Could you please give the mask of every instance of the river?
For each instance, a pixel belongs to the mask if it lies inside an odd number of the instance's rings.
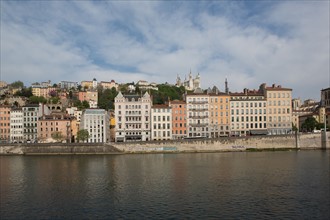
[[[0,156],[0,219],[170,219],[323,219],[330,219],[330,182],[329,151],[312,150],[312,151],[244,152],[174,154],[97,155],[89,156]]]

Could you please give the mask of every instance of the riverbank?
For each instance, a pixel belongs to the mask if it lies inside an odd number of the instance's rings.
[[[65,144],[59,143],[37,144],[4,144],[0,145],[0,155],[60,155],[64,154],[68,155],[79,154],[118,154],[141,153],[177,153],[200,152],[223,152],[246,151],[279,150],[319,149],[324,149],[322,146],[321,134],[298,134],[300,135],[264,136],[238,137],[232,138],[204,139],[189,139],[179,140],[159,141],[137,142],[113,143],[77,143]],[[327,146],[330,146],[329,139],[330,132],[327,136]]]

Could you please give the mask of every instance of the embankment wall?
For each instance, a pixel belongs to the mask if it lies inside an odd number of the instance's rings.
[[[93,144],[86,143],[76,144],[61,144],[57,143],[47,144],[0,144],[0,155],[15,155],[19,154],[28,155],[34,155],[41,154],[45,155],[50,154],[107,154],[130,153],[140,153],[171,152],[175,153],[182,152],[210,152],[233,151],[259,150],[294,149],[321,149],[322,143],[321,134],[300,134],[297,136],[293,135],[273,136],[262,136],[234,138],[206,139],[188,139],[182,140],[160,141],[136,142],[115,143]],[[330,133],[327,133],[327,149],[330,149],[329,137]]]

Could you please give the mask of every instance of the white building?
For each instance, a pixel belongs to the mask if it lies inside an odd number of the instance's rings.
[[[30,104],[22,107],[23,117],[23,138],[24,142],[37,142],[37,123],[39,115],[39,105],[37,104]]]
[[[62,89],[66,89],[77,88],[78,86],[78,82],[63,81],[61,81],[60,84],[60,88]]]
[[[194,90],[201,87],[201,82],[199,72],[195,78],[193,78],[191,72],[190,72],[187,80],[187,77],[184,78],[186,79],[182,82],[178,74],[176,81],[176,86],[181,87],[179,86],[183,86],[188,90]]]
[[[23,141],[23,112],[21,108],[16,108],[18,109],[12,109],[10,112],[10,139],[11,143],[22,143]]]
[[[150,120],[152,100],[150,96],[147,91],[143,96],[137,95],[123,95],[120,91],[115,99],[115,117],[116,125],[115,140],[116,142],[137,141],[149,141],[151,137],[151,120]]]
[[[192,94],[187,94],[186,96],[187,110],[187,115],[188,119],[187,121],[188,133],[188,137],[208,137],[210,136],[209,125],[209,95],[204,93],[203,93],[201,89],[196,89],[194,93]]]
[[[154,140],[171,140],[172,138],[172,110],[170,106],[166,105],[153,105],[151,109],[151,139]]]
[[[267,127],[267,102],[263,94],[259,92],[255,91],[250,91],[245,89],[243,93],[230,93],[231,98],[230,102],[231,116],[231,135],[237,136],[254,135],[264,135],[268,134]]]
[[[110,116],[108,112],[106,110],[102,109],[86,109],[82,115],[80,125],[80,130],[85,129],[89,132],[89,137],[87,142],[92,143],[102,143],[109,142],[110,138],[109,134],[111,133],[109,132],[110,126]]]

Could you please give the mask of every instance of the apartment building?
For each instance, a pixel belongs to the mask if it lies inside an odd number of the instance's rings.
[[[0,105],[0,143],[3,142],[9,142],[10,140],[10,110],[11,110],[10,106],[2,105]]]
[[[105,91],[105,89],[109,89],[116,88],[114,89],[118,90],[118,84],[113,80],[109,81],[111,82],[103,81],[101,81],[100,84]]]
[[[61,142],[65,141],[66,143],[70,143],[72,135],[71,124],[72,117],[70,115],[62,113],[53,113],[49,115],[44,115],[38,119],[37,126],[38,138],[38,142],[44,143],[57,142]],[[58,136],[57,134],[57,139],[52,136],[56,133],[60,134]]]
[[[29,104],[22,107],[23,117],[23,138],[24,142],[37,142],[38,139],[37,134],[37,125],[39,113],[39,105],[37,104]]]
[[[98,83],[96,79],[95,78],[91,81],[83,81],[81,82],[81,86],[82,88],[87,90],[96,89],[98,85]]]
[[[258,135],[264,135],[268,134],[267,127],[267,102],[263,94],[258,91],[252,90],[254,91],[249,91],[248,89],[244,89],[244,92],[240,93],[230,93],[231,125],[231,135],[235,136]]]
[[[97,108],[98,102],[98,92],[96,91],[80,91],[78,94],[78,98],[81,102],[86,101],[89,103],[91,109],[92,108]]]
[[[259,89],[264,95],[267,100],[267,126],[269,134],[273,135],[282,134],[289,134],[292,130],[292,103],[291,105],[292,97],[292,89],[288,88],[284,88],[280,85],[276,86],[274,83],[271,87],[267,87],[266,84],[261,84],[260,89]]]
[[[78,87],[78,83],[77,82],[65,81],[61,81],[60,84],[60,88],[62,89],[66,89],[68,90],[73,88],[74,89]]]
[[[173,139],[181,139],[187,136],[187,113],[186,102],[177,100],[174,100],[169,102],[169,106],[171,107],[172,111],[172,135]]]
[[[205,93],[199,88],[198,88],[193,92],[195,93],[188,94],[186,95],[187,111],[187,117],[188,137],[210,137],[209,124],[209,95]]]
[[[147,141],[151,139],[151,118],[150,120],[152,100],[150,96],[147,91],[143,96],[137,95],[123,95],[120,91],[115,98],[115,110],[116,132],[115,142],[138,141]]]
[[[151,139],[154,140],[171,140],[172,138],[172,110],[170,106],[166,105],[155,105],[151,107]]]
[[[22,108],[15,108],[10,110],[10,142],[13,143],[23,143],[24,139],[23,138],[23,115]]]
[[[212,90],[208,90],[209,100],[209,124],[210,136],[211,138],[215,138],[225,136],[229,136],[230,132],[230,95],[226,93],[221,93],[217,87],[213,87],[213,89]]]
[[[35,96],[42,97],[40,96],[47,98],[51,97],[51,93],[56,91],[56,88],[52,87],[47,87],[35,86],[33,87],[32,88],[32,94]]]
[[[82,129],[86,129],[89,133],[89,137],[87,142],[92,143],[105,143],[110,141],[110,135],[109,137],[110,131],[109,132],[110,126],[110,116],[108,112],[106,110],[102,109],[86,109],[83,113],[81,119],[80,126],[80,130]]]

